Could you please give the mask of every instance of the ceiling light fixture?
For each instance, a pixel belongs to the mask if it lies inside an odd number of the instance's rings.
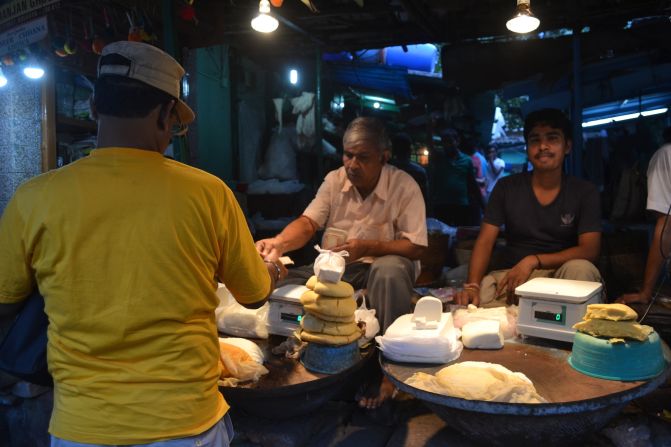
[[[645,117],[657,115],[667,113],[668,109],[666,106],[661,108],[653,109],[640,112],[631,113],[605,118],[583,122],[582,125],[583,128],[588,127],[592,127],[607,124],[614,122],[619,122],[638,118],[641,116]]]
[[[527,33],[536,30],[540,23],[539,19],[534,16],[530,9],[530,0],[517,0],[516,15],[506,22],[506,27],[511,31],[518,33]]]
[[[252,19],[251,24],[252,27],[255,31],[263,33],[269,33],[275,31],[278,27],[278,22],[275,18],[270,15],[270,4],[268,0],[260,0],[259,7],[259,15]]]

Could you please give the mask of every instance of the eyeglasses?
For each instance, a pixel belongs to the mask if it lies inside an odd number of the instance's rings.
[[[176,119],[176,123],[172,125],[171,130],[172,137],[178,137],[186,135],[188,131],[188,125],[182,123],[177,113],[176,113],[174,109],[171,113]]]

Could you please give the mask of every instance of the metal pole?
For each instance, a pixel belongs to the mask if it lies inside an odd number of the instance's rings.
[[[316,188],[320,184],[325,174],[324,171],[324,166],[322,142],[322,112],[321,108],[322,100],[321,84],[322,72],[322,52],[320,47],[316,47],[316,58],[315,65],[316,75],[315,98],[315,131],[316,141],[315,146],[316,150],[317,170],[318,175],[314,180]]]
[[[172,0],[162,0],[161,4],[163,28],[163,47],[164,51],[173,56],[176,60],[180,61],[180,56],[177,49],[177,41],[175,29],[173,2]],[[179,161],[184,162],[189,162],[186,152],[187,152],[185,147],[186,143],[185,137],[175,137],[172,141],[174,158]]]
[[[573,132],[572,165],[569,171],[572,175],[582,177],[582,163],[583,149],[582,126],[582,87],[581,70],[582,66],[581,59],[580,29],[576,28],[573,31],[572,43],[573,49],[573,96],[571,118],[572,118]]]

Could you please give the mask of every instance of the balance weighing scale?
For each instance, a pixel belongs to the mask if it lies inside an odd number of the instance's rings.
[[[304,292],[310,290],[305,285],[285,285],[274,290],[269,298],[268,329],[268,333],[283,336],[291,336],[296,330],[300,328],[300,322],[303,316],[304,311],[301,303],[300,298]]]
[[[568,342],[573,342],[575,331],[572,326],[583,319],[589,304],[601,303],[601,296],[602,284],[598,282],[581,281],[550,278],[535,278],[519,286],[514,291],[519,297],[519,312],[517,330],[519,334]]]

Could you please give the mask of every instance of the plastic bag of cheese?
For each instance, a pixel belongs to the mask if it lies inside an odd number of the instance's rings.
[[[262,364],[263,358],[263,354],[258,346],[251,341],[238,338],[233,339],[219,338],[220,356],[220,368],[221,366],[219,386],[236,386],[239,382],[252,381],[258,381],[261,376],[269,372]]]
[[[237,303],[224,284],[220,283],[217,291],[217,295],[220,300],[220,304],[215,310],[215,317],[218,330],[223,333],[240,337],[256,338],[267,339],[269,335],[267,325],[269,306],[267,302],[258,309],[248,309]]]
[[[320,253],[316,259],[313,267],[315,275],[319,282],[338,283],[341,279],[344,273],[346,264],[345,257],[349,256],[348,251],[333,252],[335,251],[321,249],[318,244],[313,247]]]

